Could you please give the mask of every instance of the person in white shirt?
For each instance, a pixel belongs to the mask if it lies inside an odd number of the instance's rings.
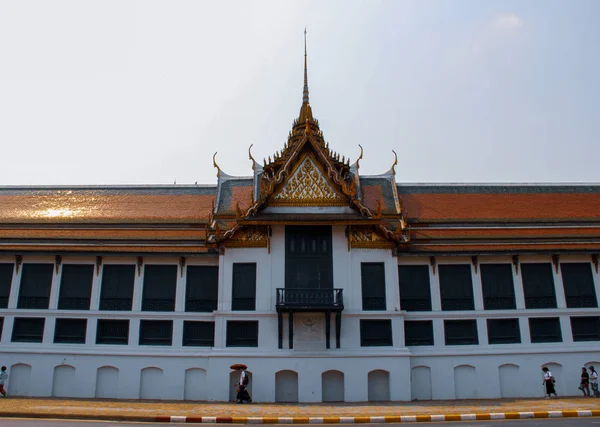
[[[252,400],[246,388],[249,382],[249,378],[247,373],[246,373],[245,369],[237,368],[240,373],[240,377],[238,385],[238,389],[236,399],[237,403],[251,403]]]
[[[598,390],[598,374],[595,369],[594,366],[590,366],[589,368],[591,372],[590,375],[590,382],[592,390],[594,394],[594,397],[600,397],[600,393]]]
[[[557,395],[554,386],[555,380],[551,372],[547,367],[543,367],[542,370],[544,374],[543,386],[544,385],[545,385],[546,395],[547,393],[546,399],[549,399],[551,396],[551,394]]]

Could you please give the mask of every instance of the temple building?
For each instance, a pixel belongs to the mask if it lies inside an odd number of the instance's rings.
[[[402,184],[397,159],[381,175],[364,175],[359,171],[363,150],[355,161],[330,149],[310,106],[305,52],[303,101],[284,146],[263,162],[254,161],[249,148],[249,176],[227,175],[212,158],[218,175],[216,185],[24,187],[0,187],[0,364],[9,367],[8,394],[18,396],[57,396],[232,401],[237,378],[228,367],[234,363],[247,363],[254,402],[387,401],[542,396],[541,368],[548,365],[556,378],[558,395],[576,394],[582,365],[600,364],[599,258],[600,250],[600,185],[540,184]]]

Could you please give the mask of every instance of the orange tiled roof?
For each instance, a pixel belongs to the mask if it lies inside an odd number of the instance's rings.
[[[72,223],[206,223],[215,197],[215,187],[182,186],[168,187],[88,187],[66,188],[0,188],[0,223]]]

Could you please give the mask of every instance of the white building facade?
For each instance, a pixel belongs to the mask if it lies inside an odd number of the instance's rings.
[[[1,363],[9,369],[9,395],[233,401],[235,376],[228,367],[235,363],[248,364],[251,380],[249,389],[255,402],[392,401],[542,396],[541,367],[548,366],[556,377],[558,395],[577,394],[581,366],[600,365],[600,328],[598,255],[600,248],[600,185],[407,185],[395,183],[397,160],[389,172],[378,176],[359,176],[359,158],[354,164],[330,150],[310,109],[306,79],[304,103],[284,149],[260,165],[253,160],[253,177],[232,177],[219,170],[217,186],[77,187],[0,187],[0,277]]]

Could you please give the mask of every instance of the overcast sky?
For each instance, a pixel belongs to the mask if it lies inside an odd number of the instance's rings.
[[[161,184],[215,184],[214,151],[221,169],[231,175],[251,175],[247,151],[251,143],[256,160],[271,155],[283,146],[302,101],[303,29],[307,26],[310,102],[330,147],[354,160],[363,146],[362,174],[378,174],[390,169],[394,150],[398,153],[397,182],[600,182],[600,0],[462,1],[252,1],[47,1],[0,0],[0,185]]]

